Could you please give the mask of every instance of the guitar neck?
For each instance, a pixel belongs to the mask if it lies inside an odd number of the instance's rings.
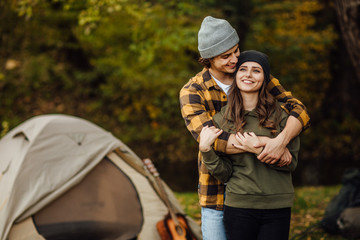
[[[164,187],[161,178],[158,176],[154,176],[157,183],[161,192],[162,197],[169,211],[171,217],[176,225],[178,225],[180,224],[178,220],[172,205],[170,202]]]
[[[160,192],[159,193],[161,198],[162,198],[166,205],[169,211],[171,217],[176,225],[179,226],[180,224],[178,220],[172,205],[170,201],[163,185],[163,183],[160,177],[160,175],[156,168],[150,159],[144,159],[143,162],[150,173],[154,176],[155,180]]]

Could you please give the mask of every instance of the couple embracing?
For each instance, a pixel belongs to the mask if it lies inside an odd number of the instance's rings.
[[[253,50],[240,52],[238,33],[226,20],[209,16],[203,19],[198,35],[199,62],[204,66],[203,70],[189,80],[180,91],[181,112],[188,130],[199,143],[199,183],[198,190],[201,209],[201,220],[203,240],[259,239],[274,240],[288,239],[289,235],[291,208],[293,203],[294,193],[291,174],[296,168],[300,146],[299,133],[309,126],[309,117],[304,105],[281,86],[278,80],[270,74],[270,64],[267,54]]]

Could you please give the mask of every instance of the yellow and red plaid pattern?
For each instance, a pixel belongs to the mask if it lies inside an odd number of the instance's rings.
[[[182,117],[184,118],[186,126],[194,138],[199,142],[199,135],[202,127],[208,125],[213,126],[212,118],[227,102],[227,96],[212,78],[208,70],[205,67],[202,71],[188,81],[180,91],[180,104]],[[219,210],[223,210],[224,192],[224,185],[209,174],[207,168],[202,164],[200,152],[198,157],[199,179],[199,202],[202,207],[208,207]],[[268,89],[273,96],[278,100],[285,103],[283,107],[289,114],[297,118],[302,124],[304,129],[308,128],[310,123],[310,119],[305,106],[299,100],[294,98],[290,92],[285,90],[276,78],[272,77],[268,85]],[[214,143],[214,149],[219,152],[225,152],[227,141],[229,137],[229,133],[223,132]]]

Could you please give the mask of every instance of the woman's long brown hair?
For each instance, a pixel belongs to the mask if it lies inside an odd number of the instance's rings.
[[[270,94],[266,88],[266,78],[264,75],[264,81],[259,91],[258,103],[255,110],[258,115],[259,121],[259,125],[266,128],[271,129],[271,134],[275,135],[277,131],[276,127],[279,123],[280,117],[280,110],[277,104],[274,96]],[[237,71],[235,71],[234,76],[234,80],[229,90],[228,100],[227,104],[228,106],[224,116],[224,124],[230,119],[234,120],[235,131],[243,133],[243,129],[246,123],[245,116],[245,109],[243,103],[243,99],[241,95],[240,90],[237,86],[236,79],[236,75]],[[271,120],[270,117],[275,112],[275,120]],[[237,70],[240,68],[238,66]]]

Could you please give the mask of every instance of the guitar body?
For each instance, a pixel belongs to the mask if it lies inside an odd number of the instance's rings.
[[[180,214],[176,214],[178,222],[179,222],[179,226],[177,226],[170,215],[169,213],[168,215],[166,215],[164,220],[159,221],[156,226],[162,240],[196,240],[196,239],[191,232],[188,226],[186,219]],[[176,228],[181,228],[181,230],[180,230]]]
[[[174,209],[169,200],[164,188],[158,172],[156,168],[150,159],[144,159],[143,162],[146,167],[153,175],[159,188],[159,194],[164,201],[169,211],[164,220],[159,221],[156,226],[162,240],[196,240],[191,231],[184,216],[180,214],[176,214]]]

